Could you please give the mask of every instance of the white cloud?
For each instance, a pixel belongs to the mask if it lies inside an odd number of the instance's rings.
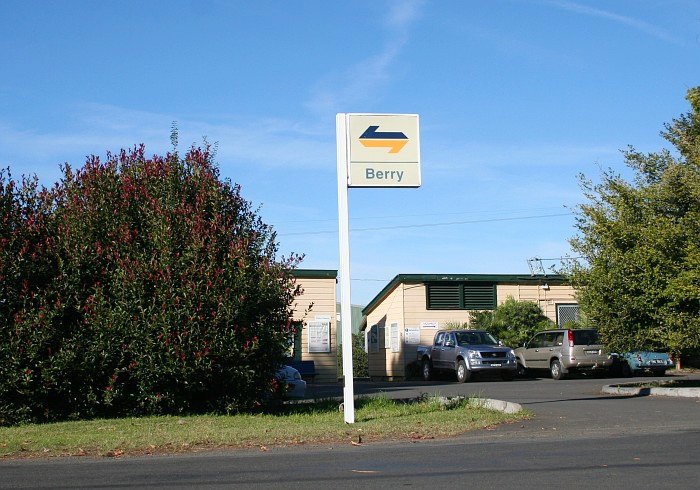
[[[398,1],[391,4],[391,8],[385,20],[389,36],[388,40],[379,52],[356,63],[342,73],[334,73],[320,80],[312,91],[311,97],[306,105],[314,114],[322,114],[342,112],[354,107],[365,106],[372,103],[373,94],[391,82],[394,63],[402,52],[403,48],[408,41],[410,27],[419,17],[423,1]]]
[[[569,11],[586,15],[605,19],[625,25],[664,41],[677,44],[683,43],[666,30],[638,19],[618,14],[612,12],[565,0],[545,0],[547,4]]]
[[[76,166],[82,165],[86,155],[93,154],[100,156],[142,143],[146,145],[147,154],[164,153],[171,150],[170,137],[171,124],[175,121],[179,129],[179,148],[182,152],[192,144],[200,145],[204,136],[211,143],[218,143],[217,159],[222,167],[232,164],[253,165],[257,167],[301,169],[329,168],[328,161],[335,161],[335,147],[331,131],[317,131],[297,121],[260,118],[256,120],[237,121],[234,116],[228,121],[213,123],[195,119],[180,118],[170,114],[153,113],[100,104],[84,104],[66,118],[68,123],[58,129],[39,131],[15,127],[8,123],[0,121],[0,166],[10,166],[15,174],[37,173],[41,178],[45,175],[53,179],[58,173],[58,165],[67,161]]]
[[[502,29],[489,27],[482,25],[464,23],[462,27],[466,33],[480,41],[480,44],[487,44],[500,52],[500,54],[508,58],[514,59],[525,58],[532,60],[538,63],[543,63],[544,61],[561,66],[582,67],[581,60],[571,54],[558,51],[556,46],[549,45],[545,46],[541,46],[510,34],[505,34]]]
[[[407,31],[413,23],[419,19],[424,2],[423,0],[418,0],[414,1],[396,1],[391,4],[391,8],[387,17],[386,22],[388,27],[397,31],[407,34]]]

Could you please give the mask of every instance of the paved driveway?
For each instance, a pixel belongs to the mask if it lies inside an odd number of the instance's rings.
[[[700,430],[700,399],[647,396],[636,397],[602,394],[602,385],[659,379],[648,377],[622,378],[596,378],[581,376],[557,381],[547,378],[529,378],[506,382],[497,378],[461,384],[448,378],[432,382],[415,381],[395,382],[355,382],[355,394],[366,395],[382,393],[393,398],[415,397],[424,394],[437,394],[447,396],[472,395],[509,401],[518,403],[535,414],[533,418],[521,424],[503,426],[494,431],[478,431],[467,436],[492,438],[507,433],[509,437],[551,437],[557,439],[565,437],[590,437],[641,434],[666,433],[681,430]],[[342,396],[342,385],[310,385],[308,394],[312,397]],[[677,379],[700,379],[700,374],[691,374]],[[674,379],[672,375],[664,379]]]

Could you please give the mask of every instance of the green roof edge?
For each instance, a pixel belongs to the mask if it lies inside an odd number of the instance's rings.
[[[292,269],[291,274],[296,278],[331,278],[336,279],[338,274],[338,270],[316,269]]]
[[[406,283],[447,282],[492,282],[496,284],[539,284],[545,282],[553,284],[560,284],[567,283],[566,277],[558,274],[546,275],[512,274],[398,274],[374,297],[362,311],[363,315],[366,315],[391,291],[399,284]]]

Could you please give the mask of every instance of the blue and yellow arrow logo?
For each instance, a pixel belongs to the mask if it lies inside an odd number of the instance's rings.
[[[369,126],[359,138],[361,144],[366,147],[383,147],[390,148],[389,153],[399,153],[408,141],[408,137],[402,132],[377,132],[379,126]]]

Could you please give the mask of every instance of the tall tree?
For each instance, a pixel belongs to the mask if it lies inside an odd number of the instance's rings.
[[[692,110],[667,124],[661,134],[676,149],[644,154],[630,147],[624,152],[626,163],[635,173],[631,182],[612,170],[604,171],[598,184],[583,176],[579,177],[588,203],[580,205],[577,211],[578,234],[570,240],[572,247],[584,260],[574,265],[570,270],[572,282],[579,292],[579,301],[588,322],[597,326],[611,349],[621,351],[643,348],[670,350],[677,359],[687,350],[700,348],[700,87],[694,87],[686,94]]]

